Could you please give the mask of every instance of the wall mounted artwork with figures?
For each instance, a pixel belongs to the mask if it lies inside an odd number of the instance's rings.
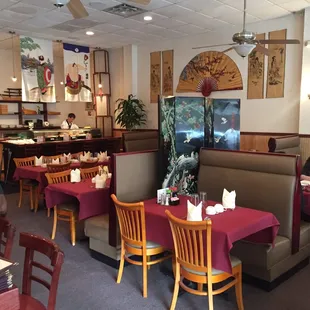
[[[207,52],[202,52],[189,61],[183,70],[180,76],[176,92],[180,93],[185,92],[200,92],[206,97],[210,95],[212,91],[229,90],[242,90],[243,86],[242,77],[238,67],[231,58],[222,52],[209,51]]]
[[[150,103],[157,103],[158,101],[158,96],[160,96],[161,92],[161,52],[154,52],[150,54]]]
[[[264,99],[264,83],[265,61],[265,55],[257,50],[257,47],[248,55],[248,78],[247,99]],[[257,40],[261,40],[265,39],[265,34],[259,34],[255,36]],[[262,43],[261,45],[265,47]]]
[[[269,44],[270,55],[268,58],[268,76],[267,85],[266,98],[277,98],[284,97],[284,89],[285,73],[286,51],[286,44]],[[287,31],[284,29],[282,30],[274,31],[269,33],[269,39],[281,39],[285,40]]]
[[[238,150],[240,145],[240,99],[210,99],[203,97],[162,97],[159,102],[160,160],[162,164],[160,169],[160,176],[162,188],[173,186],[177,187],[179,192],[185,194],[189,194],[197,192],[198,158],[200,148],[204,146],[213,148],[230,149]]]
[[[172,49],[167,51],[163,51],[162,54],[162,72],[163,76],[162,89],[162,95],[165,96],[172,96],[173,94],[173,70],[174,72],[173,63],[173,58],[174,54]]]

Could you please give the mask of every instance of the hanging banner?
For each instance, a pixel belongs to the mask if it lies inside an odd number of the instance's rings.
[[[160,95],[161,91],[161,52],[153,52],[151,53],[150,54],[150,103],[157,103],[158,101],[158,96]]]
[[[87,47],[63,43],[64,53],[64,57],[65,85],[65,100],[73,102],[92,102],[92,97],[90,75],[90,54],[89,47]]]
[[[20,36],[21,59],[22,77],[22,101],[41,102],[56,102],[54,75],[53,48],[52,45],[52,41],[48,41],[43,39],[37,39],[25,36]]]
[[[162,54],[162,72],[163,76],[162,95],[165,96],[172,96],[173,94],[173,50],[169,50],[167,51],[163,51]]]

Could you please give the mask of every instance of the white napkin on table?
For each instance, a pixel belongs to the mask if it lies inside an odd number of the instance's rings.
[[[71,161],[71,153],[67,154],[66,155],[64,152],[63,157],[65,160],[65,161],[69,162],[67,161]]]
[[[80,157],[80,161],[83,162],[87,161],[88,157],[87,159],[87,155],[82,155],[81,153]]]
[[[202,202],[200,202],[198,206],[193,205],[190,201],[187,201],[187,220],[190,221],[202,221]]]
[[[91,155],[90,151],[86,152],[84,152],[84,157],[85,155],[87,159],[90,159]]]
[[[71,170],[70,175],[70,180],[73,184],[75,182],[77,183],[81,181],[81,177],[80,170],[78,169],[73,169],[75,170]]]
[[[95,183],[95,188],[104,188],[106,183],[107,176],[104,174],[100,176],[98,173],[93,179],[92,177],[92,183]]]
[[[35,166],[41,166],[43,163],[43,156],[39,157],[39,158],[35,156],[35,164],[34,162]]]
[[[98,153],[97,158],[98,156],[98,161],[102,162],[107,160],[107,151],[103,152],[100,151],[100,153]]]
[[[59,158],[55,158],[57,159],[52,159],[52,164],[60,164],[60,162]]]
[[[225,210],[226,209],[235,209],[236,205],[235,206],[236,193],[235,191],[229,192],[225,189],[224,189],[222,197],[222,204]]]

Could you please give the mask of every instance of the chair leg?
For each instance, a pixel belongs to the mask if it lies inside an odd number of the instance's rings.
[[[241,264],[238,272],[235,276],[237,280],[237,283],[235,285],[236,299],[238,307],[238,310],[244,310],[243,300],[242,293],[242,269]]]
[[[23,182],[24,181],[20,180],[20,187],[19,202],[18,207],[21,208],[22,201],[23,191]]]
[[[54,240],[55,238],[56,231],[57,227],[57,219],[58,221],[57,214],[57,208],[58,207],[54,206],[54,218],[53,227],[51,239]]]
[[[34,188],[32,187],[31,186],[29,191],[30,195],[30,202],[31,210],[35,209],[34,208],[34,203],[33,199],[34,193]]]
[[[147,256],[147,262],[150,262],[151,260],[151,256]],[[151,266],[149,264],[148,266],[148,270],[150,270]]]
[[[212,277],[211,275],[210,280],[210,282],[209,280],[207,284],[208,298],[209,306],[209,310],[214,310],[213,299],[213,294],[212,279],[211,281]]]
[[[119,268],[117,279],[117,283],[120,283],[121,281],[122,276],[124,267],[124,261],[125,263],[124,257],[125,255],[124,242],[122,239],[121,244],[121,256]]]
[[[148,271],[147,260],[147,256],[144,254],[142,258],[143,277],[143,297],[146,298],[147,298],[147,275]]]
[[[75,219],[75,215],[73,212],[72,215],[70,217],[70,224],[71,238],[71,242],[73,246],[75,246],[76,240],[76,230]]]
[[[178,296],[179,291],[180,273],[180,266],[177,262],[175,265],[175,281],[173,295],[170,307],[170,310],[174,310],[175,309]]]
[[[40,193],[39,187],[38,185],[35,189],[35,213],[37,213],[39,203]]]

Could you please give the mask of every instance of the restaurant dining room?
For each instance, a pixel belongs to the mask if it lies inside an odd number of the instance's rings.
[[[309,310],[310,252],[310,0],[1,0],[0,6],[0,310],[128,310],[132,309],[287,310]]]

